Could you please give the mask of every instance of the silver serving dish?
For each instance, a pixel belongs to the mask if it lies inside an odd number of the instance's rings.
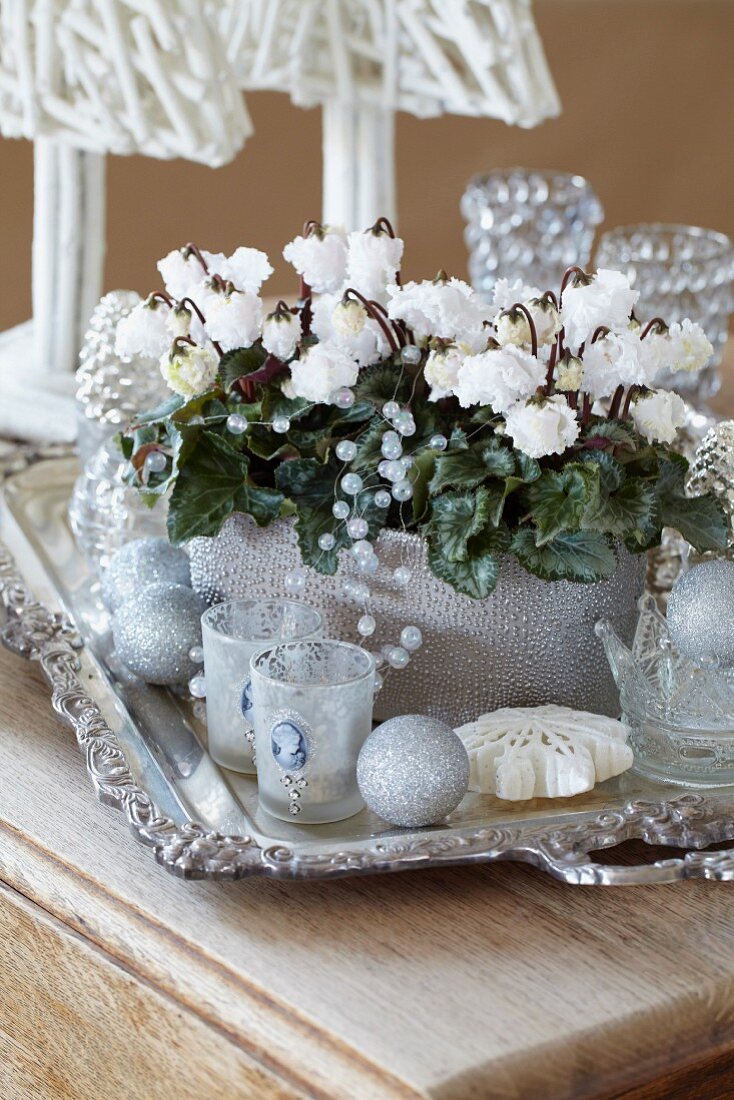
[[[74,458],[36,462],[4,482],[0,591],[7,613],[1,640],[19,655],[38,661],[50,686],[53,709],[74,729],[98,798],[122,812],[137,840],[151,847],[160,865],[184,878],[235,879],[254,874],[285,878],[313,878],[451,864],[512,860],[528,862],[571,884],[661,883],[693,877],[734,879],[734,851],[704,851],[707,846],[734,839],[734,787],[702,791],[660,786],[631,772],[573,799],[512,804],[470,793],[444,824],[415,831],[393,829],[367,811],[337,824],[307,827],[276,820],[259,810],[255,780],[218,768],[206,753],[206,732],[194,721],[187,703],[168,691],[135,681],[117,662],[110,641],[107,618],[85,564],[76,549],[66,519],[67,504],[76,471]],[[592,854],[632,838],[691,851],[648,864],[606,865]]]

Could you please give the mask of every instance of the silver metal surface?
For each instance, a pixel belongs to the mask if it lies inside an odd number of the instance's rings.
[[[333,825],[306,826],[274,820],[258,810],[255,780],[216,768],[203,746],[204,732],[191,720],[182,701],[168,692],[126,679],[110,647],[108,625],[65,522],[66,504],[75,472],[73,461],[43,462],[11,478],[4,490],[3,538],[23,563],[23,576],[6,546],[0,547],[0,595],[8,613],[1,639],[14,653],[38,661],[50,688],[53,708],[74,730],[98,798],[122,812],[136,839],[151,847],[159,864],[180,877],[228,880],[257,874],[283,878],[309,878],[507,859],[528,862],[571,884],[663,883],[693,877],[727,880],[734,878],[734,851],[701,851],[710,844],[734,839],[734,787],[682,794],[629,772],[571,800],[504,804],[491,797],[469,793],[446,822],[417,831],[393,829],[366,811]],[[603,865],[591,854],[637,837],[651,844],[693,849],[681,856],[636,866]],[[26,579],[32,575],[46,602],[36,600]],[[78,633],[70,624],[64,610],[72,612]]]
[[[557,704],[617,717],[619,709],[618,693],[593,625],[600,619],[610,619],[621,639],[631,643],[637,619],[636,600],[644,589],[645,555],[630,555],[621,544],[617,549],[619,567],[609,579],[595,584],[543,581],[525,571],[513,557],[502,557],[497,588],[488,599],[479,601],[460,594],[434,576],[428,565],[426,542],[415,534],[389,530],[380,535],[376,547],[381,568],[368,580],[372,595],[369,608],[377,622],[377,631],[369,640],[370,649],[397,644],[402,628],[409,624],[419,627],[424,640],[406,670],[389,670],[375,702],[375,717],[385,719],[403,714],[424,713],[457,726],[500,707]],[[260,530],[248,516],[232,516],[216,538],[195,538],[189,544],[192,584],[207,600],[285,595],[285,575],[300,564],[293,524],[285,519]],[[342,592],[343,581],[352,575],[350,555],[342,552],[338,572],[332,578],[309,569],[304,599],[323,615],[325,636],[363,643],[355,628],[361,611]],[[411,582],[403,588],[393,583],[393,571],[403,564],[412,570]]]

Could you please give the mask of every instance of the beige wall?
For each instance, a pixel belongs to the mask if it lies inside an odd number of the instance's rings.
[[[401,114],[397,127],[400,231],[407,241],[406,274],[432,276],[440,266],[460,275],[467,264],[457,203],[467,178],[475,172],[513,164],[573,170],[590,178],[605,205],[608,225],[645,220],[668,220],[706,225],[734,235],[734,0],[535,0],[536,15],[564,106],[562,117],[527,132],[497,122],[454,118],[421,121]],[[136,158],[110,158],[108,170],[108,248],[105,288],[128,286],[143,290],[155,283],[154,261],[171,247],[191,239],[212,250],[228,250],[243,242],[264,248],[278,262],[268,291],[285,294],[295,287],[278,253],[306,217],[318,216],[320,208],[320,112],[295,109],[283,95],[252,94],[247,97],[257,132],[233,164],[216,172],[183,162],[157,162]],[[32,157],[29,143],[0,141],[0,225],[5,277],[0,303],[0,329],[28,317],[32,207]]]

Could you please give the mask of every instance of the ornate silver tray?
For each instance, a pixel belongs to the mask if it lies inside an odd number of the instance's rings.
[[[132,678],[117,662],[110,641],[107,618],[85,564],[77,552],[66,521],[66,507],[77,468],[73,457],[37,462],[7,478],[3,489],[2,543],[0,547],[0,593],[7,612],[1,641],[20,656],[38,661],[49,684],[53,708],[74,731],[98,799],[122,812],[136,839],[151,848],[159,864],[183,878],[236,879],[254,874],[297,879],[510,859],[530,863],[571,884],[665,883],[692,877],[734,879],[734,850],[702,851],[708,846],[734,839],[734,788],[691,790],[657,785],[631,772],[573,799],[509,804],[470,792],[446,823],[416,831],[394,829],[366,811],[343,823],[305,827],[272,819],[258,808],[255,780],[220,769],[206,753],[206,733],[192,717],[187,703],[166,690],[147,686]],[[689,851],[647,864],[606,864],[593,854],[632,839]]]

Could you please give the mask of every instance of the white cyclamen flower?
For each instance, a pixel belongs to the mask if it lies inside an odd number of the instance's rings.
[[[367,299],[380,300],[384,299],[386,286],[395,283],[403,254],[404,242],[399,238],[393,238],[389,234],[369,229],[365,231],[355,231],[349,234],[348,241],[347,273],[349,285],[360,291]]]
[[[242,246],[237,248],[233,254],[225,259],[217,273],[233,284],[236,289],[257,294],[265,280],[274,272],[266,253],[254,248]]]
[[[589,284],[568,285],[562,295],[561,318],[565,333],[565,344],[575,352],[582,344],[590,340],[598,326],[605,326],[611,329],[627,329],[630,314],[639,296],[639,292],[632,289],[626,276],[620,272],[600,268]]]
[[[327,342],[336,346],[362,367],[378,362],[390,354],[390,348],[381,326],[372,317],[367,317],[359,331],[350,330],[348,325],[335,324],[335,315],[342,300],[342,293],[324,294],[313,300],[312,331],[322,343]]]
[[[431,350],[427,358],[424,371],[426,381],[432,386],[429,401],[437,401],[454,393],[458,382],[459,369],[465,361],[468,349],[454,344]]]
[[[656,372],[650,359],[642,355],[644,344],[634,330],[625,329],[618,333],[611,332],[598,338],[594,343],[587,343],[583,352],[584,374],[584,390],[596,399],[612,395],[620,384],[625,387],[635,384],[646,385],[651,383]]]
[[[171,343],[171,336],[167,322],[171,310],[167,304],[151,296],[143,302],[139,302],[128,314],[119,321],[116,330],[115,351],[118,356],[127,359],[139,355],[158,359]]]
[[[492,304],[495,308],[496,315],[518,303],[541,297],[541,291],[534,287],[525,284],[519,279],[511,283],[507,278],[497,280],[493,288],[492,295]]]
[[[206,265],[206,269],[195,253],[188,248],[174,249],[158,262],[157,267],[162,277],[167,291],[174,299],[179,300],[189,295],[192,288],[209,275],[221,273],[217,270],[227,262],[223,253],[213,253],[202,250],[201,255]]]
[[[262,301],[256,294],[235,290],[230,292],[212,295],[208,301],[205,316],[207,333],[212,340],[220,344],[223,351],[249,347],[259,338],[262,319]]]
[[[689,372],[694,372],[705,367],[714,353],[714,348],[699,324],[693,322],[685,318],[681,323],[676,322],[671,324],[667,335],[670,342],[671,360],[670,365],[673,370],[681,370]]]
[[[290,364],[292,389],[295,396],[319,403],[327,403],[335,391],[343,387],[351,387],[356,383],[359,369],[354,360],[335,345],[327,342],[313,345],[301,357]]]
[[[546,367],[540,360],[524,350],[510,345],[502,348],[489,349],[478,354],[467,357],[459,368],[457,382],[454,392],[463,408],[475,405],[489,405],[496,412],[504,412],[517,401],[531,396],[546,380]]]
[[[670,444],[674,441],[678,430],[686,421],[686,404],[678,394],[670,391],[655,391],[641,395],[633,401],[630,410],[631,417],[636,430],[650,442],[657,441]]]
[[[346,273],[347,255],[345,236],[342,230],[334,227],[324,226],[305,237],[297,236],[283,248],[283,257],[294,267],[314,293],[334,292],[343,285]]]
[[[332,310],[332,324],[334,332],[339,335],[348,337],[359,335],[363,330],[369,316],[364,306],[359,300],[342,298]]]
[[[284,361],[290,359],[294,354],[302,333],[302,327],[300,315],[281,310],[277,310],[268,314],[263,324],[262,333],[262,342],[266,351]]]
[[[574,412],[568,405],[564,397],[555,395],[539,401],[519,402],[507,410],[505,421],[507,434],[512,438],[515,447],[530,457],[538,459],[552,454],[561,454],[577,440],[580,428]]]
[[[455,278],[447,280],[439,279],[435,281],[410,282],[403,286],[387,286],[387,292],[389,297],[388,314],[391,319],[403,321],[413,332],[418,342],[426,343],[431,337],[469,345],[471,351],[478,351],[485,347],[489,333],[485,325],[491,320],[492,308],[477,295],[467,283]]]
[[[175,392],[186,398],[192,398],[212,388],[217,380],[218,368],[218,359],[211,350],[194,345],[176,345],[161,357],[160,364],[161,374],[170,388]]]

